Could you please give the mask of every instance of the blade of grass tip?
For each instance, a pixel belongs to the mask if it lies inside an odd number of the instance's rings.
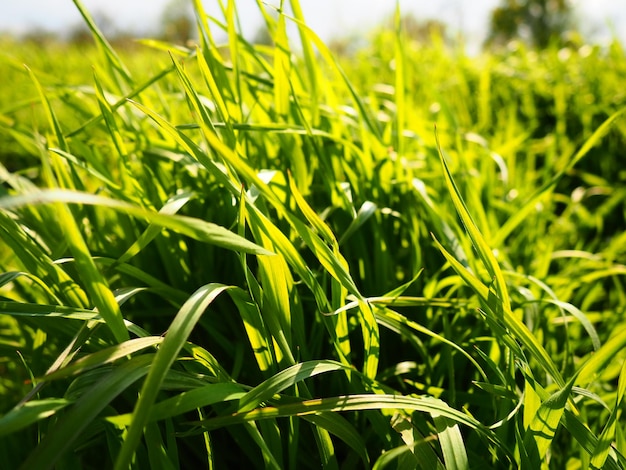
[[[422,267],[414,277],[407,282],[396,288],[395,288],[379,297],[392,299],[392,303],[404,293],[412,284],[416,282],[423,272],[424,270]]]
[[[316,128],[319,121],[319,102],[320,86],[319,82],[320,78],[319,70],[313,48],[307,36],[306,30],[298,24],[298,29],[301,42],[304,59],[309,79],[309,84],[308,91],[310,98],[310,104],[311,125]],[[291,8],[296,20],[305,25],[305,21],[299,0],[290,0]]]
[[[605,463],[609,455],[612,443],[614,442],[618,423],[618,417],[621,413],[621,407],[626,389],[626,361],[624,361],[621,370],[618,382],[617,392],[614,406],[609,417],[608,421],[599,437],[598,442],[592,456],[590,465],[592,469],[600,469],[604,468]]]
[[[93,36],[97,46],[105,56],[107,62],[111,68],[119,73],[124,80],[126,86],[132,86],[132,79],[130,74],[110,44],[95,23],[85,7],[80,0],[72,0],[87,25]]]
[[[467,231],[471,241],[485,267],[494,281],[497,294],[505,309],[510,309],[510,300],[505,280],[498,263],[491,249],[486,242],[472,218],[453,179],[439,142],[439,138],[435,127],[435,136],[439,155],[442,166],[444,170],[444,176],[446,184],[456,210],[459,215]]]
[[[280,116],[286,116],[289,112],[289,104],[290,92],[289,77],[291,70],[290,50],[286,28],[286,21],[283,12],[284,4],[284,0],[280,1],[279,16],[274,37],[275,48],[274,46],[274,100],[276,112]]]
[[[11,271],[0,274],[0,288],[5,286],[23,277],[27,278],[32,284],[38,287],[46,294],[49,299],[51,299],[56,303],[62,303],[54,293],[47,285],[43,280],[27,272],[15,271]]]
[[[64,378],[116,361],[116,360],[153,346],[157,345],[162,342],[163,338],[151,336],[152,337],[137,338],[129,340],[119,344],[82,357],[78,360],[60,369],[45,375],[42,380],[49,381]]]
[[[348,240],[361,226],[375,214],[378,208],[376,204],[370,201],[365,201],[361,206],[358,211],[356,217],[352,220],[350,224],[347,228],[343,233],[338,241],[338,245],[340,246]]]
[[[365,123],[367,130],[379,141],[383,141],[381,130],[369,111],[359,93],[350,81],[348,76],[339,64],[328,47],[324,42],[306,23],[283,13],[284,16],[297,24],[301,31],[305,32],[318,51],[320,55],[342,79],[342,81],[360,113],[361,122]]]
[[[238,17],[236,6],[236,1],[232,0],[228,0],[224,14],[227,25],[226,29],[228,36],[229,51],[233,77],[230,81],[233,85],[233,102],[239,105],[239,116],[245,116],[243,106],[244,101],[242,98],[242,68],[243,56],[240,52],[239,42],[240,38],[237,31]]]
[[[75,440],[81,436],[83,431],[113,399],[146,374],[150,370],[154,355],[146,354],[131,359],[117,368],[90,388],[60,420],[49,431],[21,467],[22,470],[53,468],[56,462],[68,451]]]
[[[58,146],[64,151],[69,151],[69,149],[57,118],[53,111],[49,101],[41,84],[35,75],[29,67],[25,66],[33,83],[34,83],[39,95],[41,102],[43,106],[45,115],[49,125],[57,140],[56,145],[52,146]]]
[[[124,470],[130,467],[133,456],[138,445],[145,426],[149,419],[155,400],[165,376],[177,357],[192,330],[206,309],[219,294],[232,287],[219,284],[207,284],[196,291],[180,309],[169,328],[164,340],[154,358],[149,373],[144,382],[140,395],[133,412],[133,418],[115,463],[115,469]]]
[[[396,132],[395,141],[395,150],[399,156],[404,156],[404,144],[403,133],[406,121],[405,76],[405,63],[404,40],[402,28],[402,18],[400,8],[400,2],[396,0],[396,6],[394,18],[395,28],[395,102],[396,106],[395,121]],[[398,165],[401,165],[402,159],[397,159]],[[399,174],[405,173],[401,171]]]
[[[149,243],[161,233],[162,228],[157,225],[150,224],[139,237],[116,261],[113,267],[125,263],[146,247]],[[195,195],[191,192],[183,191],[185,192],[178,193],[170,198],[168,200],[159,211],[159,213],[168,215],[175,214]]]
[[[597,332],[589,318],[579,309],[572,304],[554,299],[546,299],[545,302],[553,304],[563,311],[566,311],[578,320],[585,330],[590,338],[595,351],[599,350],[601,346],[601,343]]]

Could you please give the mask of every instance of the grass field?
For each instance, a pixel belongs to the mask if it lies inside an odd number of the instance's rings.
[[[77,0],[95,45],[37,47],[5,40],[0,57],[0,116],[0,453],[5,468],[146,468],[157,469],[204,468],[345,469],[626,468],[626,427],[622,418],[626,385],[626,119],[626,55],[618,42],[606,47],[578,44],[538,51],[518,45],[473,57],[436,39],[424,45],[407,36],[396,13],[396,28],[373,32],[367,45],[353,55],[337,58],[304,22],[298,0],[290,0],[293,16],[276,15],[260,2],[273,46],[252,45],[237,32],[237,2],[224,2],[223,18],[209,18],[195,0],[200,46],[187,48],[147,40],[134,49],[114,51]],[[287,36],[288,24],[297,24],[299,37]]]

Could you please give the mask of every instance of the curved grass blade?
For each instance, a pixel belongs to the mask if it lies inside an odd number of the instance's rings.
[[[341,412],[388,409],[393,410],[410,410],[443,416],[477,431],[493,443],[510,457],[508,450],[494,433],[473,418],[450,407],[441,400],[426,396],[415,397],[384,394],[357,394],[308,400],[300,402],[260,408],[230,415],[207,419],[200,422],[202,427],[209,430],[255,420],[294,416],[305,416],[322,412]]]
[[[161,227],[150,224],[140,236],[117,260],[115,264],[125,263],[148,245],[161,231]],[[189,192],[183,192],[175,195],[168,199],[168,200],[159,211],[159,213],[164,214],[171,215],[175,214],[193,197],[193,193]]]
[[[105,56],[108,64],[110,65],[111,69],[118,72],[124,80],[126,85],[132,85],[132,80],[130,74],[110,44],[97,26],[80,0],[73,0],[73,1],[91,32],[98,47]]]
[[[0,418],[0,437],[16,432],[53,415],[59,410],[71,404],[70,400],[59,398],[50,398],[46,399],[36,400],[26,402],[17,406]]]
[[[591,456],[597,447],[599,441],[597,436],[580,420],[580,416],[577,416],[571,411],[566,408],[562,417],[561,422],[568,431],[576,440],[583,450],[584,450]],[[608,470],[623,470],[624,466],[619,464],[615,458],[609,454],[609,458],[605,462],[604,468]]]
[[[328,360],[319,360],[317,361],[309,361],[294,365],[280,372],[257,386],[245,395],[240,401],[238,412],[246,412],[260,405],[260,403],[269,399],[274,395],[295,384],[307,378],[323,373],[350,368],[337,362]]]
[[[59,202],[93,205],[106,207],[137,217],[145,218],[151,223],[177,232],[199,241],[211,243],[228,249],[261,255],[272,255],[273,253],[241,237],[221,226],[195,218],[190,217],[158,213],[141,208],[125,202],[85,193],[59,189],[53,190],[44,190],[26,195],[6,196],[0,198],[0,208],[12,208],[26,205]]]
[[[86,393],[82,396],[68,412],[47,434],[22,465],[20,469],[27,470],[35,468],[42,469],[53,468],[55,464],[71,446],[76,439],[80,437],[82,432],[112,400],[149,371],[154,357],[151,353],[134,358],[123,364],[98,382]]]
[[[580,368],[577,376],[578,378],[577,383],[584,387],[587,386],[601,374],[604,368],[610,361],[614,359],[616,355],[626,347],[626,330],[622,330],[605,342],[600,349],[594,352],[584,364]]]
[[[133,412],[133,418],[119,454],[116,459],[115,468],[121,470],[129,467],[134,453],[150,415],[155,400],[167,372],[179,354],[193,328],[207,308],[218,295],[231,287],[219,284],[208,284],[198,289],[181,308],[172,323],[158,351],[155,356],[149,373],[142,387],[141,393]]]
[[[50,381],[68,377],[115,361],[119,359],[142,350],[159,344],[163,341],[162,337],[149,336],[147,337],[131,339],[122,343],[101,350],[83,357],[76,361],[41,378],[41,380]]]

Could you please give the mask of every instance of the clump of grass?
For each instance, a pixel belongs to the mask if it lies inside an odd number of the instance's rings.
[[[274,18],[260,2],[274,46],[250,45],[238,31],[236,2],[222,4],[223,19],[210,18],[196,1],[199,46],[190,50],[145,40],[146,50],[122,57],[105,40],[79,1],[75,1],[96,41],[88,66],[74,65],[75,52],[30,58],[27,69],[16,69],[16,59],[4,57],[2,65],[24,84],[1,97],[0,136],[20,158],[0,164],[0,262],[1,389],[0,448],[10,468],[158,468],[250,466],[256,468],[459,468],[624,468],[624,428],[620,420],[626,379],[624,363],[624,194],[617,150],[624,141],[624,94],[612,94],[625,63],[620,47],[538,52],[519,50],[472,59],[439,45],[417,45],[402,30],[398,11],[395,31],[377,33],[361,60],[339,60],[306,25],[297,0]],[[286,33],[288,22],[298,26],[299,45]],[[224,32],[227,44],[216,43],[217,32]]]

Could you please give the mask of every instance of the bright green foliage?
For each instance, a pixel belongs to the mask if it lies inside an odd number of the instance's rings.
[[[148,39],[129,51],[113,49],[79,1],[75,2],[94,37],[96,47],[35,49],[26,44],[6,44],[0,57],[0,73],[10,86],[0,90],[0,453],[7,468],[425,468],[626,468],[626,432],[622,418],[626,385],[626,184],[621,156],[626,145],[626,56],[619,45],[531,51],[520,46],[472,58],[436,43],[421,45],[406,36],[397,10],[394,29],[377,31],[355,56],[337,58],[306,24],[299,1],[291,0],[274,16],[268,4],[257,2],[275,45],[252,45],[239,32],[237,2],[220,2],[223,19],[209,17],[195,0],[199,45],[190,49]]]

